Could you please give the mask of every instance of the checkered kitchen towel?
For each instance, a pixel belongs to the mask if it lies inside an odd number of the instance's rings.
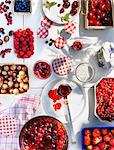
[[[19,134],[23,126],[27,121],[36,116],[41,113],[39,112],[41,111],[39,106],[40,104],[40,100],[39,102],[40,95],[39,97],[35,97],[32,93],[32,95],[28,95],[24,96],[15,103],[15,105],[6,110],[2,111],[0,115],[0,146],[0,150],[20,150],[19,145]]]

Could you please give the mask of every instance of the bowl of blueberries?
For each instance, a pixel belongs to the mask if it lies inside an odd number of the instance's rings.
[[[27,13],[32,13],[32,9],[31,0],[14,0],[14,13],[20,13],[24,14]]]

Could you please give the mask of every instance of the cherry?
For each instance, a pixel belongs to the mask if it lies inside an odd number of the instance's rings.
[[[94,0],[93,3],[94,6],[97,6],[99,4],[99,0]]]
[[[103,4],[102,4],[99,6],[101,11],[105,11],[106,10],[106,6],[104,2]]]
[[[101,10],[99,9],[97,9],[96,12],[99,16],[101,14]]]
[[[104,18],[106,14],[107,13],[103,12],[101,14],[101,19],[105,19]]]
[[[94,14],[96,13],[96,8],[94,7],[89,10]]]
[[[72,8],[78,8],[79,6],[79,5],[78,1],[74,1],[72,4]]]
[[[60,10],[60,14],[63,13],[64,13],[64,8],[61,8]]]
[[[88,15],[88,19],[96,19],[96,17],[92,11],[90,11],[90,13]]]
[[[66,1],[65,1],[63,5],[63,8],[69,8],[70,4],[70,2]]]
[[[94,25],[94,20],[89,20],[89,25],[92,26]]]
[[[71,9],[70,13],[73,17],[76,13],[77,15],[77,9]]]

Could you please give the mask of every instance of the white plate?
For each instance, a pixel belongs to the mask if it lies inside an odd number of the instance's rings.
[[[66,9],[65,8],[65,12],[61,14],[59,13],[61,8],[62,8],[63,2],[63,0],[43,0],[42,6],[44,3],[46,3],[46,1],[53,2],[57,3],[57,4],[51,7],[50,10],[44,6],[41,7],[43,7],[44,14],[45,14],[47,18],[56,23],[60,24],[64,24],[70,21],[76,20],[75,19],[76,15],[79,13],[81,6],[81,2],[78,0],[79,2],[79,7],[77,9],[77,14],[73,16],[70,15],[70,17],[69,21],[61,21],[61,17],[65,16],[67,13],[70,13],[71,8],[71,4],[70,7]],[[70,0],[70,2],[72,5],[72,2],[76,1],[74,0]],[[61,6],[59,7],[56,5],[61,4]]]
[[[64,117],[65,115],[65,105],[63,104],[60,110],[56,111],[54,110],[53,105],[53,100],[50,99],[48,95],[48,93],[51,89],[55,89],[56,88],[60,85],[65,83],[71,86],[72,90],[71,94],[68,97],[69,105],[72,118],[73,121],[77,119],[80,115],[84,109],[85,104],[85,100],[81,89],[75,82],[67,80],[63,80],[57,79],[59,80],[55,79],[57,80],[53,80],[49,82],[48,83],[45,87],[42,92],[41,98],[42,104],[46,113],[49,115],[53,116],[54,117]],[[62,102],[62,99],[61,100]]]

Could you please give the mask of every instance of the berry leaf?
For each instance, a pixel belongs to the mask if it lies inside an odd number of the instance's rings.
[[[61,17],[61,21],[63,22],[64,21],[68,22],[70,18],[71,14],[69,13],[65,14],[65,15]]]
[[[46,8],[50,10],[50,8],[56,5],[58,3],[54,2],[51,2],[47,1],[42,5],[46,7],[44,8]]]

